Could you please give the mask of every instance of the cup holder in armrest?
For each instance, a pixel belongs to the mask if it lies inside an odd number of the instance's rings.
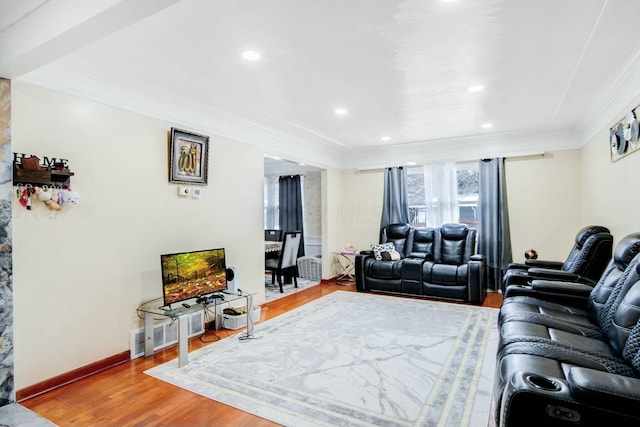
[[[552,379],[538,375],[531,374],[526,376],[526,380],[535,387],[539,389],[550,391],[560,391],[561,389],[560,384]]]

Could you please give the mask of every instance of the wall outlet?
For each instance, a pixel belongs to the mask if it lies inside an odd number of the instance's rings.
[[[178,196],[182,196],[185,197],[190,195],[190,189],[189,187],[185,187],[181,186],[179,187],[178,188]]]

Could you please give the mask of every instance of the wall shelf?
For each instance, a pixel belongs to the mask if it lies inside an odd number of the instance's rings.
[[[46,185],[52,187],[70,187],[70,177],[75,175],[74,173],[67,169],[59,170],[41,166],[39,170],[32,170],[24,169],[22,165],[14,162],[13,175],[13,185],[26,185],[28,184],[41,186]]]

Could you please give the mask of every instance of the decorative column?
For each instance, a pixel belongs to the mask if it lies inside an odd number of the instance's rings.
[[[11,81],[0,77],[0,407],[15,402],[14,372],[13,357],[13,302],[11,221],[12,217],[12,161],[11,138]]]

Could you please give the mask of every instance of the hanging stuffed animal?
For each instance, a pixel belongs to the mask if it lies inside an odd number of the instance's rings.
[[[63,191],[61,187],[57,189],[57,203],[61,206],[63,205],[64,201],[63,195]]]
[[[53,197],[53,195],[46,185],[37,190],[38,198],[51,210],[59,210],[62,208]]]
[[[62,197],[64,203],[69,203],[77,205],[80,201],[80,197],[78,193],[72,190],[70,186],[69,188],[68,186],[67,191],[65,191]]]

